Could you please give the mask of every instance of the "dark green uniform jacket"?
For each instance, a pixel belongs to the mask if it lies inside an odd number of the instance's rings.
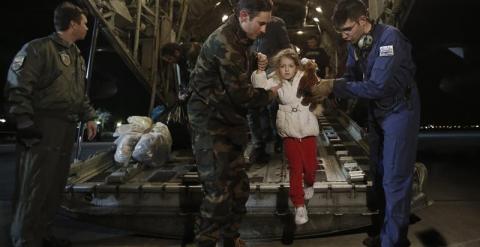
[[[271,91],[252,87],[250,76],[256,64],[254,55],[249,49],[253,41],[247,38],[246,33],[241,29],[237,16],[231,16],[228,21],[211,34],[204,43],[197,61],[194,71],[192,72],[190,84],[193,92],[189,102],[189,116],[193,129],[207,131],[213,134],[224,134],[228,127],[237,127],[246,126],[246,109],[256,107],[264,106],[272,102],[275,96]]]
[[[6,88],[7,100],[9,107],[9,112],[17,117],[17,121],[25,123],[22,125],[29,125],[24,122],[31,122],[33,114],[54,114],[72,121],[87,121],[95,118],[95,110],[90,106],[88,97],[85,94],[85,63],[80,51],[76,45],[67,43],[55,33],[49,36],[34,40],[24,45],[22,49],[18,52],[13,61],[8,72]]]

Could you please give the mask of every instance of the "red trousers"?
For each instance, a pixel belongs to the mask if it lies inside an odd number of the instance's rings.
[[[289,194],[293,204],[296,207],[304,205],[304,194],[302,182],[309,187],[314,185],[317,163],[317,151],[316,138],[312,136],[301,138],[302,139],[288,137],[283,139],[285,153],[288,161],[289,167],[290,189]]]

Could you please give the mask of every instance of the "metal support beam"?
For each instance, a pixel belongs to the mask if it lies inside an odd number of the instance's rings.
[[[373,20],[377,20],[377,19],[381,14],[383,12],[384,6],[384,0],[369,0],[369,6],[368,6],[370,17]]]
[[[153,41],[154,53],[152,59],[151,79],[152,85],[150,104],[148,114],[150,114],[154,108],[156,96],[157,83],[158,79],[158,56],[160,43],[159,40],[159,11],[160,7],[159,4],[159,0],[155,0],[155,14],[154,35]]]
[[[86,93],[88,96],[88,93],[90,89],[93,73],[93,67],[95,56],[97,45],[98,36],[99,30],[99,22],[98,18],[95,18],[94,21],[94,27],[93,25],[91,44],[89,51],[89,55],[87,64],[86,79]]]
[[[182,16],[181,18],[179,27],[176,38],[176,42],[179,42],[181,38],[185,22],[186,22],[189,6],[189,1],[187,0],[183,0]]]
[[[136,61],[138,61],[138,52],[139,42],[141,23],[141,19],[142,7],[141,0],[137,0],[136,26],[135,35],[133,52],[133,56]]]

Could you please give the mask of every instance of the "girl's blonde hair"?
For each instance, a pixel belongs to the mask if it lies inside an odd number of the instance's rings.
[[[297,67],[297,69],[301,69],[300,60],[298,53],[293,49],[291,48],[287,48],[278,52],[272,59],[272,67],[276,70],[279,68],[280,64],[281,58],[285,57],[290,59],[294,61],[294,62]]]

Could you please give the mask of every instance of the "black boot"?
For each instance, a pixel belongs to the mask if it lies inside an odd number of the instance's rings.
[[[381,245],[380,236],[378,235],[374,236],[369,236],[362,241],[363,245],[367,246],[368,247],[381,247]]]

